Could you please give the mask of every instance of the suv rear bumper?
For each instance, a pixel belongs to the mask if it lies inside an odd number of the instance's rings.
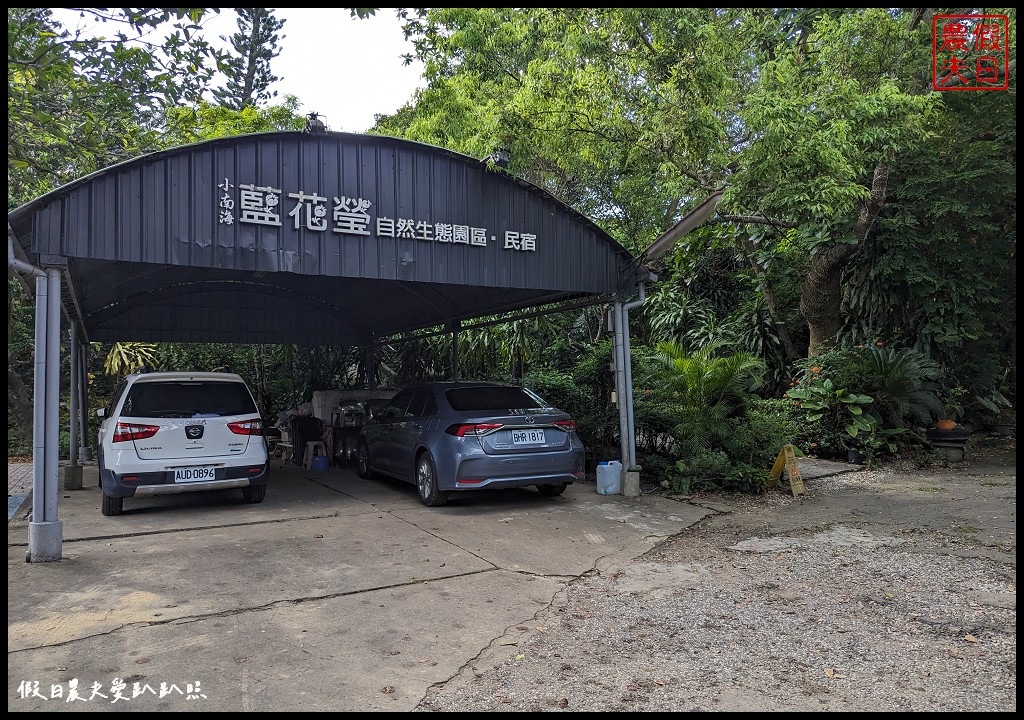
[[[217,468],[216,479],[211,481],[175,483],[173,471],[163,471],[117,474],[103,467],[101,457],[99,471],[102,493],[111,497],[129,497],[227,489],[266,484],[269,473],[269,459],[266,463]],[[124,481],[125,475],[136,479]]]

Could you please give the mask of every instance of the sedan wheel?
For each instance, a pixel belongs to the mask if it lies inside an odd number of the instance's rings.
[[[448,493],[438,490],[436,466],[429,452],[424,452],[420,457],[417,463],[416,476],[417,489],[420,500],[425,506],[434,507],[444,505],[448,498]]]
[[[356,455],[357,465],[357,471],[360,477],[366,479],[372,478],[375,474],[370,468],[370,462],[368,446],[365,440],[360,440],[358,444]]]

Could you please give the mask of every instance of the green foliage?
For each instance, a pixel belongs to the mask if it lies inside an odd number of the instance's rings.
[[[104,370],[109,375],[121,377],[138,371],[148,366],[155,367],[157,360],[157,346],[151,343],[135,342],[114,343],[108,353],[104,362]]]
[[[719,342],[723,340],[715,311],[708,302],[692,295],[684,289],[674,284],[659,284],[651,293],[643,308],[644,315],[648,320],[651,336],[657,341],[671,342],[688,349],[697,348],[710,340]]]
[[[914,349],[887,347],[869,346],[852,352],[852,360],[847,374],[849,381],[874,398],[874,407],[886,428],[903,428],[907,423],[918,426],[928,426],[943,411],[936,391],[940,373],[939,365]]]
[[[584,350],[574,366],[565,371],[548,368],[533,368],[524,375],[522,384],[535,390],[544,398],[570,413],[577,422],[577,431],[582,443],[592,454],[601,455],[613,453],[617,446],[616,439],[618,432],[618,415],[610,403],[610,388],[611,374],[607,367],[611,357],[610,343],[606,341]]]
[[[816,18],[807,45],[788,43],[779,46],[773,57],[762,64],[759,80],[740,113],[745,126],[756,138],[743,157],[747,171],[737,177],[724,201],[734,200],[769,215],[801,222],[806,247],[847,240],[862,202],[868,197],[874,165],[920,145],[929,114],[938,101],[937,94],[916,92],[906,76],[905,64],[913,67],[924,48],[918,41],[926,36],[923,28],[913,31],[905,18],[876,7]]]
[[[1009,399],[1005,397],[999,389],[993,389],[987,397],[976,396],[977,403],[989,414],[983,416],[987,421],[995,423],[996,422],[1008,423],[1015,417],[1012,404]]]
[[[643,448],[645,474],[660,467],[660,477],[681,492],[720,490],[743,492],[761,492],[766,486],[769,472],[781,447],[791,442],[798,429],[798,419],[790,412],[791,404],[781,400],[763,400],[754,394],[764,366],[761,362],[744,353],[715,357],[712,345],[687,355],[677,344],[661,343],[655,352],[638,351],[635,375],[639,380],[635,394],[635,418],[638,446]]]
[[[669,487],[675,487],[678,491],[678,477],[674,459],[669,455],[651,452],[638,453],[638,461],[643,469],[643,477],[647,480],[657,483],[667,482]]]
[[[220,103],[234,110],[239,110],[265,102],[276,96],[276,91],[270,91],[269,87],[280,78],[273,74],[270,67],[271,61],[281,53],[278,33],[283,27],[286,21],[275,18],[273,10],[264,8],[235,8],[238,31],[227,38],[221,38],[230,42],[233,52],[227,59],[222,69],[227,76],[226,84],[213,92],[214,98]]]
[[[835,386],[849,389],[872,398],[871,410],[884,428],[927,427],[944,412],[939,392],[942,373],[938,364],[915,349],[887,346],[881,339],[868,344],[851,347],[837,347],[800,364],[803,369],[803,382],[810,381],[815,377],[830,379]]]
[[[811,376],[805,379],[799,387],[795,387],[786,392],[786,397],[793,399],[807,414],[807,421],[814,423],[820,423],[829,428],[841,427],[848,437],[855,440],[861,432],[871,433],[877,425],[877,418],[865,411],[870,409],[873,399],[869,396],[852,393],[843,388],[836,388],[831,380],[819,378],[816,372],[812,372]]]
[[[753,398],[763,367],[762,363],[749,355],[741,353],[715,358],[716,346],[710,345],[689,354],[677,344],[663,342],[657,345],[661,363],[660,371],[647,379],[649,385],[656,388],[659,396],[674,406],[677,420],[673,433],[684,457],[721,445],[731,432],[729,420],[744,411],[747,402]]]
[[[681,242],[679,270],[661,264],[667,287],[650,289],[649,339],[679,341],[690,349],[713,339],[766,360],[776,386],[786,360],[801,356],[815,333],[813,352],[837,330],[860,342],[879,333],[938,360],[950,377],[985,398],[1005,362],[987,363],[988,356],[1013,356],[1014,296],[1015,120],[1014,93],[930,93],[931,27],[910,9],[790,9],[602,8],[506,9],[436,8],[406,13],[407,32],[426,68],[427,86],[412,106],[379,121],[378,131],[430,142],[482,157],[501,144],[510,150],[513,172],[554,193],[606,229],[631,251],[645,247],[709,192],[729,179],[719,217],[744,218],[734,235],[707,226]],[[876,221],[857,226],[876,177],[886,180]],[[949,192],[955,187],[985,187],[984,197]],[[747,293],[769,299],[772,305],[746,301]]]
[[[762,466],[756,466],[746,463],[738,463],[732,467],[723,480],[722,485],[722,490],[748,494],[759,494],[765,492],[770,482],[770,470]]]
[[[1002,374],[1015,357],[1016,319],[1016,248],[1015,89],[1009,92],[941,93],[942,103],[933,112],[919,152],[905,154],[893,166],[885,212],[879,219],[872,241],[855,258],[844,282],[849,315],[840,340],[845,344],[871,343],[879,333],[902,346],[915,348],[941,365],[944,385],[965,387],[971,396],[986,396],[1001,383]]]
[[[906,428],[879,428],[872,432],[867,433],[860,437],[857,444],[859,450],[863,453],[866,464],[874,466],[880,458],[895,454],[899,448],[899,437],[906,432]]]
[[[33,302],[14,273],[9,273],[8,288],[9,305],[8,344],[8,368],[22,378],[29,378],[33,369],[34,331],[34,320],[35,310]]]
[[[670,482],[672,489],[685,493],[719,491],[753,494],[764,492],[767,488],[770,477],[770,467],[759,467],[743,462],[734,463],[724,451],[712,450],[699,453],[684,460],[677,461],[676,466],[677,473]]]
[[[523,385],[532,389],[551,404],[569,413],[577,423],[577,433],[586,448],[599,454],[603,453],[603,439],[611,434],[610,417],[605,407],[589,388],[579,385],[577,381],[571,374],[551,369],[540,368],[529,371],[522,379]]]
[[[744,415],[732,421],[732,431],[723,443],[730,457],[735,461],[761,468],[772,468],[781,448],[788,444],[792,444],[799,431],[799,420],[789,410],[793,407],[788,401],[780,399],[757,399],[751,400]]]
[[[103,22],[103,37],[66,29],[57,24],[49,8],[9,8],[8,13],[8,167],[9,203],[17,205],[93,171],[161,147],[159,120],[164,109],[197,101],[223,58],[197,32],[202,17],[217,10],[179,8],[79,9],[83,24]],[[152,37],[164,37],[159,46],[147,40]]]
[[[570,374],[550,369],[537,369],[529,372],[523,379],[523,385],[531,389],[552,405],[572,414],[574,418],[587,411],[591,400],[590,393],[585,389],[578,386]]]
[[[8,455],[29,455],[32,451],[32,426],[33,410],[30,393],[21,375],[9,368],[8,375]]]
[[[937,382],[940,376],[938,365],[913,349],[884,347],[882,340],[873,345],[831,349],[802,364],[801,374],[787,394],[806,414],[807,425],[801,438],[805,443],[814,442],[819,453],[840,455],[840,449],[858,448],[871,458],[896,452],[901,445],[920,437],[913,429],[929,426],[944,411]]]
[[[746,352],[767,364],[765,382],[753,392],[773,395],[811,342],[811,326],[841,348],[873,347],[877,338],[904,350],[847,357],[817,354],[814,363],[835,388],[870,397],[877,433],[858,432],[858,442],[904,443],[935,409],[932,395],[958,402],[965,417],[986,418],[1015,400],[1015,75],[1009,92],[930,93],[931,28],[910,9],[518,8],[400,9],[417,56],[425,62],[427,87],[395,115],[380,117],[376,130],[483,158],[500,145],[509,150],[512,172],[569,204],[637,253],[715,189],[729,183],[717,218],[689,235],[653,269],[664,279],[651,286],[647,305],[633,316],[638,444],[667,456],[679,424],[712,426],[686,436],[746,463],[770,428],[749,403],[702,418],[651,372],[647,344],[670,339],[691,352],[714,342],[722,353]],[[81,9],[87,17],[110,17],[106,40],[87,39],[59,26],[47,8],[11,8],[9,12],[9,207],[118,161],[172,145],[250,132],[302,127],[294,97],[279,106],[238,112],[198,100],[225,60],[203,43],[196,26],[212,9]],[[589,444],[617,447],[609,346],[596,308],[541,322],[525,319],[463,333],[459,362],[466,377],[513,379],[546,368],[568,374],[592,396],[581,410]],[[307,399],[314,386],[347,387],[366,370],[352,349],[274,348],[219,362],[249,373],[269,407]],[[393,381],[445,374],[450,338],[441,335],[382,356],[378,378]],[[31,373],[31,303],[10,300],[9,367]],[[809,450],[840,449],[851,421],[827,427],[804,417],[792,440]],[[856,229],[878,169],[887,180],[883,204],[872,224]],[[163,47],[136,42],[139,28],[171,31]],[[184,366],[207,360],[182,351]],[[95,386],[111,382],[96,366]],[[906,425],[908,433],[883,435]]]
[[[728,456],[723,450],[704,450],[690,455],[684,460],[676,461],[676,468],[677,474],[673,480],[673,489],[686,493],[697,491],[711,491],[717,489],[722,481],[732,469],[733,465]]]
[[[164,139],[168,146],[184,145],[207,140],[253,133],[303,129],[306,120],[298,113],[299,102],[295,97],[288,95],[282,104],[259,109],[249,104],[240,110],[200,102],[193,106],[173,108],[169,109],[166,116],[167,131]]]
[[[642,386],[634,389],[634,422],[637,447],[660,454],[673,455],[676,451],[675,429],[679,421],[679,414],[677,404],[663,394]]]

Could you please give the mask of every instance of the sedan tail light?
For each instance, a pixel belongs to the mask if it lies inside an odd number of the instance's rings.
[[[232,433],[243,435],[253,435],[260,436],[263,434],[262,427],[262,420],[247,420],[227,423],[227,426]]]
[[[112,441],[115,443],[146,439],[154,436],[159,430],[161,426],[118,422],[116,426]]]
[[[570,420],[555,421],[554,424],[567,432],[572,432],[576,430],[576,422],[570,419]]]
[[[488,435],[504,426],[500,423],[478,423],[474,424],[454,424],[449,426],[444,432],[459,437]]]

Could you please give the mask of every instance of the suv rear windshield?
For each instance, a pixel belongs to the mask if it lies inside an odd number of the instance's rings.
[[[238,382],[200,381],[139,382],[131,387],[121,412],[121,417],[139,417],[186,418],[198,416],[214,417],[231,415],[254,414],[258,412],[253,400],[246,386]]]
[[[448,402],[453,409],[459,411],[468,411],[510,409],[542,408],[546,405],[536,396],[521,388],[513,387],[466,387],[446,390],[446,395]]]

